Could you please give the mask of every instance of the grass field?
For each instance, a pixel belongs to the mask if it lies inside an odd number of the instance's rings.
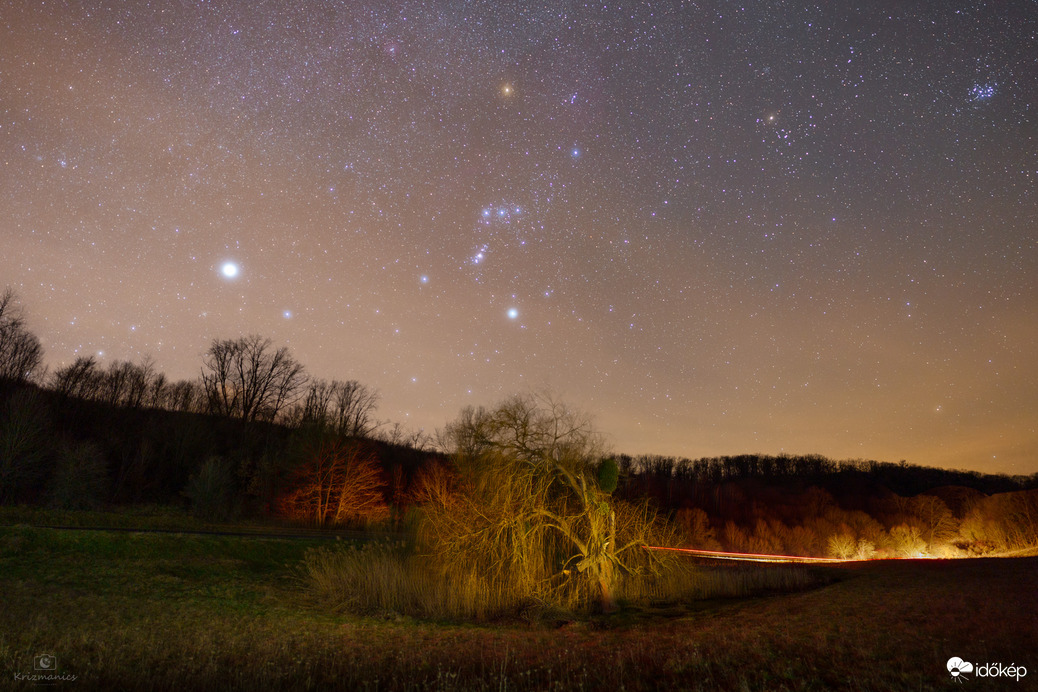
[[[337,535],[365,535],[360,531],[316,529],[302,523],[295,523],[280,519],[239,521],[232,523],[208,522],[191,515],[185,508],[159,505],[127,506],[105,511],[67,510],[22,506],[0,506],[0,526],[21,525],[57,527],[104,528],[124,530],[146,530],[215,533],[264,534],[279,533],[297,535],[309,534],[326,538]]]
[[[318,540],[53,530],[19,526],[0,529],[0,689],[30,689],[36,654],[53,654],[60,674],[77,678],[54,685],[66,689],[234,689],[501,690],[552,689],[945,690],[955,685],[944,665],[950,657],[1028,667],[1024,680],[969,680],[978,689],[1038,689],[1038,558],[870,562],[833,568],[837,578],[811,590],[749,598],[706,600],[694,606],[632,611],[560,626],[518,621],[474,625],[426,622],[391,617],[361,618],[331,613],[308,597],[298,572],[304,552]]]

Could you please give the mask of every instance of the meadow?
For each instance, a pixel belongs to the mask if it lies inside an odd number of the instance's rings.
[[[1022,681],[970,680],[990,688],[1032,689],[1038,677],[1038,619],[1038,557],[945,560],[894,560],[807,567],[817,577],[794,591],[702,598],[689,605],[622,607],[619,613],[572,619],[518,618],[473,622],[407,618],[386,610],[363,616],[346,614],[314,596],[301,567],[308,550],[330,544],[327,539],[125,532],[40,528],[22,524],[0,527],[0,689],[25,689],[33,686],[34,658],[43,653],[55,656],[60,689],[197,689],[526,690],[558,689],[939,690],[954,684],[945,666],[950,657],[1028,667]],[[783,570],[787,565],[701,569],[719,586],[740,570]]]

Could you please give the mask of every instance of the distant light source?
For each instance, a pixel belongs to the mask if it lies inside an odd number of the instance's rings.
[[[224,277],[229,278],[233,278],[237,277],[240,271],[238,265],[232,262],[225,262],[221,267],[221,272]]]
[[[517,319],[519,315],[519,311],[515,308],[510,308],[507,312],[507,316],[511,319]]]

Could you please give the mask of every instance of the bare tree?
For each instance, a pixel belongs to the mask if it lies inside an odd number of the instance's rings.
[[[156,372],[149,382],[145,400],[148,407],[153,408],[165,408],[168,403],[168,397],[170,389],[170,384],[164,373]]]
[[[715,529],[711,525],[707,514],[702,508],[684,508],[677,511],[675,517],[675,522],[680,528],[682,537],[690,547],[708,550],[719,550],[721,546],[717,541]]]
[[[493,409],[468,409],[440,435],[467,483],[467,490],[447,503],[431,503],[428,514],[439,558],[456,569],[471,570],[475,564],[491,574],[491,581],[527,583],[534,594],[548,583],[558,590],[561,581],[570,583],[563,589],[575,594],[586,588],[596,592],[605,611],[615,608],[615,589],[622,575],[652,564],[650,551],[637,550],[655,522],[651,514],[614,503],[596,479],[596,465],[601,456],[600,441],[589,420],[549,397],[514,396]]]
[[[67,397],[86,398],[93,398],[99,376],[97,363],[93,356],[80,356],[71,364],[54,371],[51,380],[51,389]]]
[[[402,446],[421,451],[431,451],[438,446],[443,446],[434,437],[421,428],[416,429],[394,422],[391,426],[379,430],[374,438],[391,445]]]
[[[943,500],[935,496],[923,494],[912,498],[910,508],[916,519],[915,523],[919,526],[921,538],[926,542],[928,550],[932,553],[939,544],[949,544],[958,532],[959,524]]]
[[[164,407],[168,410],[182,412],[193,412],[206,409],[201,400],[203,399],[204,393],[199,383],[193,380],[181,380],[167,386],[163,397]]]
[[[156,377],[154,362],[150,356],[145,356],[140,363],[130,365],[128,369],[126,393],[122,403],[127,407],[139,409],[144,407],[148,400],[152,384]]]
[[[16,296],[13,290],[8,288],[0,296],[0,380],[11,380],[21,383],[32,380],[34,376],[38,376],[43,357],[43,350],[39,339],[26,328],[23,310],[16,304]]]
[[[245,421],[274,420],[283,409],[294,401],[306,380],[303,366],[292,357],[286,347],[274,348],[272,341],[255,334],[233,340],[214,340],[204,357],[201,378],[208,411],[215,414],[238,418]]]
[[[319,526],[342,523],[359,518],[363,519],[380,518],[388,514],[381,490],[384,486],[376,459],[356,442],[344,440],[342,437],[319,434],[304,449],[302,463],[295,469],[291,482],[292,490],[277,502],[280,511],[288,516],[308,520]]]
[[[127,361],[113,361],[103,370],[93,357],[78,357],[73,363],[54,372],[50,382],[51,389],[67,396],[97,401],[112,406],[124,406],[132,408],[142,408],[145,404],[154,405],[165,386],[165,376],[156,375],[153,362],[149,357],[138,364]]]
[[[317,427],[328,430],[338,435],[350,437],[370,437],[378,426],[374,416],[379,397],[378,393],[355,380],[346,381],[317,379],[310,381],[306,394],[296,416],[300,425]]]
[[[96,397],[98,401],[111,406],[117,406],[123,404],[128,394],[133,368],[133,364],[127,361],[112,361],[108,367],[100,373]]]

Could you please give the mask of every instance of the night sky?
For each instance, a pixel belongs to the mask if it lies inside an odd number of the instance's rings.
[[[791,2],[612,3],[239,1],[5,2],[0,8],[0,282],[17,290],[52,369],[92,353],[103,363],[150,356],[171,379],[196,377],[210,341],[255,332],[288,347],[313,376],[359,380],[382,393],[378,417],[432,432],[468,406],[545,388],[593,416],[618,452],[697,456],[751,452],[813,453],[1013,473],[1038,472],[1038,4],[1032,1],[807,3]]]

